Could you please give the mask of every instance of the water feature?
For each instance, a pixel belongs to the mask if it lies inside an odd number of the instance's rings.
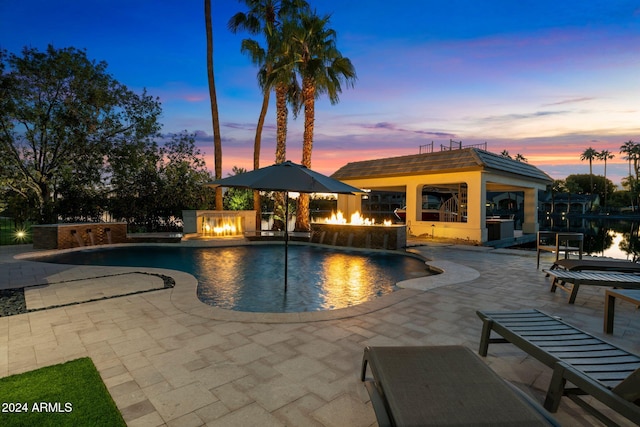
[[[76,230],[71,230],[70,232],[73,237],[76,241],[80,247],[83,246],[84,246],[84,242],[79,234]]]
[[[541,230],[582,232],[585,236],[584,249],[587,254],[597,256],[628,260],[636,262],[640,260],[640,219],[632,218],[623,218],[617,219],[603,218],[570,217],[541,220],[540,226]]]
[[[87,229],[86,232],[88,236],[89,240],[89,244],[90,246],[94,246],[95,245],[95,241],[93,233],[91,229]]]
[[[68,264],[154,267],[186,271],[198,279],[197,297],[205,303],[218,307],[240,311],[261,312],[294,312],[328,310],[352,306],[392,292],[396,289],[395,284],[400,281],[430,274],[423,260],[407,255],[396,253],[337,249],[303,245],[292,245],[289,249],[289,285],[286,295],[283,289],[283,251],[281,245],[236,246],[215,248],[132,245],[124,247],[91,249],[57,254],[33,260]]]

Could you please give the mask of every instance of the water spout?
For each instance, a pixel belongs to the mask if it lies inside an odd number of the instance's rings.
[[[84,243],[80,236],[76,231],[77,230],[71,230],[70,232],[72,236],[73,236],[80,247],[84,246]]]
[[[91,229],[87,229],[86,232],[89,238],[89,244],[90,246],[94,246],[95,245],[94,236]]]
[[[336,246],[338,235],[339,233],[338,232],[334,232],[332,243],[333,246]]]
[[[108,244],[112,244],[112,241],[111,232],[110,228],[105,228],[104,230],[107,237]]]

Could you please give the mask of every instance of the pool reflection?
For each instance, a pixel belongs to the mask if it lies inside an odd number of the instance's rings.
[[[284,248],[280,245],[259,245],[217,248],[138,246],[90,250],[66,253],[41,258],[40,261],[73,264],[153,267],[180,270],[194,275],[198,279],[197,295],[200,300],[209,305],[232,310],[255,312],[292,312],[315,311],[349,307],[394,291],[395,285],[398,281],[429,274],[423,261],[414,257],[392,253],[351,251],[302,245],[290,245],[289,250],[288,292],[284,293]]]

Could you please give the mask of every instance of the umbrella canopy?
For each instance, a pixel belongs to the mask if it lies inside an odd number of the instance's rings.
[[[290,161],[286,161],[281,163],[225,178],[216,180],[207,184],[213,187],[227,187],[244,188],[265,191],[279,191],[286,192],[286,199],[285,203],[286,213],[284,239],[285,243],[284,270],[284,290],[287,291],[288,251],[288,192],[309,193],[336,193],[345,194],[362,193],[362,190],[314,171],[302,165],[296,164]]]
[[[361,193],[363,192],[359,189],[290,161],[286,161],[281,163],[211,182],[207,184],[211,186],[236,187],[267,191],[281,191],[305,193],[338,193],[342,194]]]

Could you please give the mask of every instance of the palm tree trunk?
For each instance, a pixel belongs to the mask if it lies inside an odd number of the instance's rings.
[[[605,155],[604,160],[604,204],[603,204],[606,210],[607,194],[607,187],[608,187],[606,178],[607,170],[607,160]]]
[[[254,154],[253,165],[255,171],[260,168],[260,164],[261,137],[265,119],[268,109],[270,94],[270,90],[265,90],[261,109],[256,130],[254,145]],[[261,202],[260,191],[253,190],[254,209],[256,212],[256,226],[258,230],[260,230],[262,217],[261,212]]]
[[[277,126],[276,139],[276,144],[275,163],[278,164],[286,161],[286,144],[287,130],[288,112],[286,96],[287,89],[285,84],[277,84],[275,89],[276,93],[276,122]],[[274,217],[273,230],[284,230],[285,212],[285,198],[283,193],[275,193],[274,199]]]
[[[222,179],[222,156],[221,141],[218,110],[214,76],[213,57],[213,37],[211,17],[211,0],[204,0],[205,16],[205,20],[207,44],[207,64],[208,82],[210,98],[214,138],[214,157],[215,179]],[[222,187],[217,187],[215,191],[215,199],[216,209],[221,210],[223,209]]]
[[[315,82],[310,78],[304,78],[303,83],[302,92],[304,104],[304,126],[302,156],[302,165],[310,169],[313,144],[315,109]],[[310,231],[309,217],[310,215],[309,204],[309,194],[301,194],[298,201],[295,231]]]

